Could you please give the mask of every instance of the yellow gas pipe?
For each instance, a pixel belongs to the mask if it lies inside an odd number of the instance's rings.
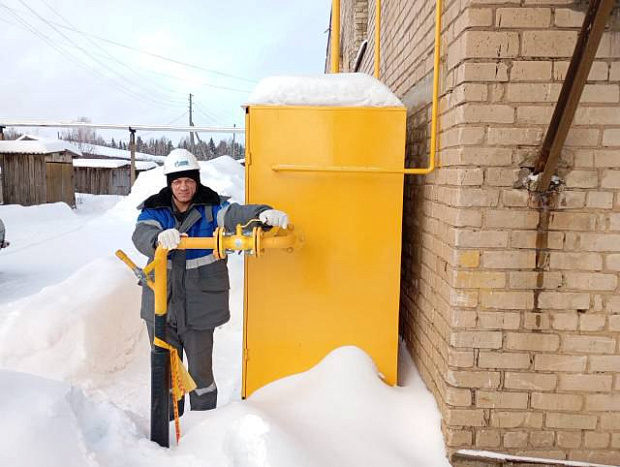
[[[215,256],[219,259],[225,258],[230,251],[245,251],[254,256],[261,257],[265,249],[283,249],[291,252],[302,245],[303,241],[301,237],[292,233],[294,227],[290,224],[286,230],[274,228],[267,232],[263,231],[261,227],[255,227],[249,235],[244,235],[242,226],[238,225],[234,234],[227,234],[223,228],[216,228],[213,237],[191,238],[183,237],[177,249],[208,249],[213,250]],[[140,279],[145,280],[148,286],[154,290],[155,300],[155,314],[161,316],[167,314],[167,256],[169,251],[158,245],[153,260],[141,271],[135,264],[121,249],[115,253]],[[148,277],[152,270],[155,274],[154,282]]]
[[[436,0],[436,13],[434,56],[432,110],[429,162],[428,168],[393,168],[371,167],[331,166],[297,165],[280,164],[272,166],[272,170],[279,172],[317,172],[362,173],[398,174],[413,175],[425,175],[431,173],[436,167],[436,157],[438,122],[439,80],[439,74],[441,39],[442,0]],[[334,54],[335,39],[337,36],[337,44],[339,52],[340,0],[333,0],[332,21],[332,73],[336,73],[339,68],[338,53]],[[381,5],[380,0],[376,0],[375,31],[375,77],[379,78],[380,42],[380,13]],[[338,33],[333,34],[337,23]],[[337,17],[335,22],[336,10]]]
[[[186,372],[182,367],[175,349],[166,342],[167,280],[168,250],[158,245],[155,252],[153,261],[142,270],[120,249],[115,253],[134,273],[144,283],[154,291],[154,339],[151,351],[151,440],[164,447],[169,447],[169,397],[171,386],[175,395],[173,402],[177,444],[180,437],[177,401],[196,384],[188,377],[185,384],[180,382]],[[244,226],[238,225],[234,234],[227,235],[222,227],[215,230],[213,237],[197,238],[183,238],[176,249],[210,249],[218,259],[223,259],[230,251],[245,251],[259,257],[264,249],[285,249],[290,252],[296,247],[301,246],[302,240],[299,236],[288,233],[281,234],[282,230],[275,228],[264,234],[261,227],[255,227],[249,235],[243,235],[243,230]],[[150,275],[154,270],[154,281],[150,279]],[[294,229],[290,224],[288,230]]]
[[[332,4],[331,27],[330,35],[331,41],[331,68],[330,66],[331,73],[338,73],[339,71],[340,38],[340,0],[333,0]]]
[[[376,0],[375,5],[375,49],[374,58],[374,77],[379,79],[380,75],[380,38],[381,16],[381,0]]]

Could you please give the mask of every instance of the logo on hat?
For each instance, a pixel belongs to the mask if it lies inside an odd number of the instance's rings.
[[[187,160],[180,160],[175,162],[174,166],[177,167],[189,166],[189,161]]]

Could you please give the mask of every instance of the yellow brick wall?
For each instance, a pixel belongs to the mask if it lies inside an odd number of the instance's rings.
[[[447,447],[485,449],[513,453],[620,465],[620,7],[615,9],[598,52],[557,171],[564,184],[551,201],[548,235],[537,235],[542,210],[536,197],[518,182],[522,169],[532,168],[551,117],[588,3],[581,0],[446,0],[443,11],[439,155],[440,168],[428,177],[406,177],[401,298],[401,331],[427,385],[434,393],[444,418],[443,427]],[[383,0],[381,78],[408,106],[407,165],[420,167],[428,162],[435,7],[429,0]],[[343,0],[342,42],[347,54],[360,42],[355,10],[357,0]],[[374,2],[370,0],[366,14],[368,46],[361,71],[373,74]],[[342,69],[350,71],[351,58]]]

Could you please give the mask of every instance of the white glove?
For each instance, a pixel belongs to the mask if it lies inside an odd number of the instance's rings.
[[[259,220],[264,224],[275,227],[281,227],[286,229],[288,225],[288,218],[287,214],[281,211],[272,209],[269,209],[264,211],[259,214]]]
[[[174,229],[168,229],[161,232],[158,236],[158,243],[164,248],[168,250],[175,249],[179,244],[181,240],[181,235],[178,230],[173,228]]]

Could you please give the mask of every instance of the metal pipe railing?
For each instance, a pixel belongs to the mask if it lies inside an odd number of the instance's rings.
[[[434,171],[436,167],[437,138],[438,130],[439,86],[439,75],[441,40],[441,27],[443,0],[436,0],[434,60],[433,73],[433,90],[431,116],[431,129],[429,159],[429,166],[421,168],[396,168],[374,167],[342,166],[295,165],[285,164],[277,164],[272,166],[272,170],[278,172],[347,173],[355,173],[360,174],[365,173],[388,174],[419,175],[426,175]],[[375,62],[375,71],[378,65]],[[375,48],[378,42],[376,39]],[[379,5],[381,0],[377,0]],[[334,0],[335,3],[339,0]]]

